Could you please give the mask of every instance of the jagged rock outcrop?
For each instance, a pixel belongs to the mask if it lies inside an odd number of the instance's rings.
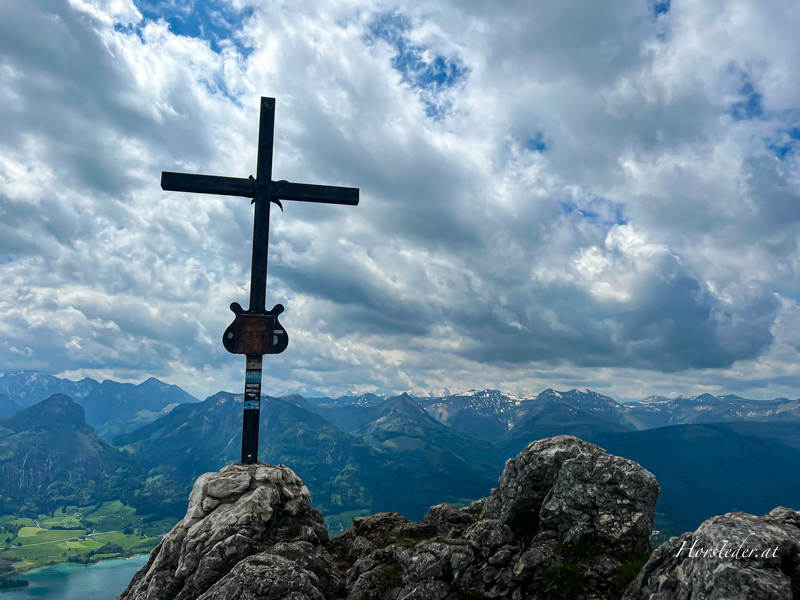
[[[706,521],[694,532],[675,537],[658,547],[635,580],[626,590],[624,600],[656,600],[700,598],[707,600],[797,600],[800,596],[800,512],[780,507],[761,517],[739,512],[714,517]]]
[[[447,504],[433,506],[421,522],[412,522],[394,511],[356,518],[350,528],[330,541],[320,513],[312,507],[308,490],[288,467],[235,464],[197,478],[185,518],[163,540],[118,600],[255,600],[259,599],[324,600],[450,600],[488,598],[534,600],[558,597],[593,600],[619,599],[626,592],[626,600],[687,598],[800,598],[800,513],[779,508],[761,519],[740,513],[710,519],[697,532],[669,540],[650,557],[650,541],[659,486],[652,474],[633,461],[610,455],[599,447],[568,435],[536,441],[508,462],[496,488],[485,498],[460,509]],[[774,557],[716,563],[674,556],[684,542],[707,547],[751,533],[749,545],[775,548]]]
[[[231,597],[227,590],[242,588],[241,598],[323,598],[338,594],[343,582],[325,548],[329,540],[322,515],[312,507],[308,489],[291,469],[260,464],[246,465],[236,463],[228,466],[217,473],[206,473],[197,479],[192,490],[186,515],[153,551],[147,564],[136,574],[119,600],[182,600]],[[255,575],[271,571],[280,583],[265,589]],[[249,588],[243,584],[251,578],[253,582]]]
[[[336,537],[333,542],[354,564],[348,573],[347,586],[351,600],[365,600],[381,592],[384,598],[443,600],[453,595],[512,599],[535,598],[537,593],[554,585],[572,585],[575,593],[594,598],[619,597],[624,586],[616,577],[634,554],[647,556],[659,487],[653,475],[633,461],[607,454],[602,448],[571,436],[559,436],[532,443],[515,458],[508,461],[497,486],[488,497],[459,510],[447,505],[433,506],[422,523],[412,523],[395,513],[383,513],[355,520],[353,528]]]
[[[507,461],[498,485],[486,501],[483,517],[501,519],[519,528],[534,528],[538,531],[537,540],[554,540],[573,545],[591,542],[599,544],[607,551],[623,554],[648,547],[654,521],[654,514],[659,488],[654,476],[633,461],[608,454],[597,446],[571,436],[557,436],[532,443],[515,458]]]

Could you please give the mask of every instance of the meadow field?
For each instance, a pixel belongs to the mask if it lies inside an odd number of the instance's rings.
[[[138,515],[135,509],[117,500],[90,507],[67,506],[48,514],[41,514],[35,518],[12,515],[0,515],[0,576],[18,574],[43,565],[61,562],[94,562],[101,559],[121,557],[151,551],[176,522],[169,519],[151,520],[148,515]],[[113,552],[97,552],[104,547]]]

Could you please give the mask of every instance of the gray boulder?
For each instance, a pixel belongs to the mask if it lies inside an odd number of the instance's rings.
[[[650,550],[650,538],[654,527],[655,507],[660,488],[654,476],[634,461],[611,455],[596,446],[593,454],[581,454],[563,463],[554,484],[540,509],[539,538],[557,539],[560,543],[576,545],[593,542],[608,553],[623,555],[639,550]]]
[[[467,597],[504,598],[532,598],[558,577],[561,568],[576,570],[585,592],[598,599],[619,597],[621,590],[614,580],[630,552],[648,552],[659,488],[654,476],[635,462],[607,454],[602,448],[571,436],[560,436],[534,442],[515,458],[508,461],[497,486],[488,497],[460,510],[446,504],[432,507],[421,523],[410,522],[397,513],[383,513],[354,520],[354,526],[334,539],[334,544],[355,563],[348,573],[347,588],[353,599],[379,595],[388,599]]]
[[[507,460],[497,488],[493,489],[489,497],[485,500],[482,518],[492,518],[515,521],[515,520],[538,519],[538,512],[553,487],[564,462],[580,456],[591,455],[603,450],[593,444],[572,436],[558,436],[532,442],[514,458]]]
[[[322,572],[319,561],[332,562],[323,549],[329,542],[323,516],[312,508],[309,491],[291,469],[260,464],[246,465],[235,463],[216,473],[206,473],[197,479],[192,490],[186,515],[152,552],[149,561],[134,577],[126,590],[119,596],[119,600],[194,600],[207,592],[236,567],[238,576],[246,569],[244,559],[269,549],[280,559],[265,558],[252,569],[283,569],[283,562],[311,553],[321,558],[315,564],[307,564],[313,576],[314,566]],[[305,542],[306,546],[297,548],[294,555],[286,549],[291,559],[282,558],[275,545],[281,542]],[[323,580],[332,591],[341,587],[341,577],[330,575]],[[226,590],[232,585],[235,578],[226,580]],[[316,575],[308,580],[318,583]]]
[[[624,600],[687,600],[696,598],[706,600],[795,600],[800,598],[800,512],[780,507],[761,517],[739,512],[714,517],[706,521],[694,532],[674,537],[657,548],[638,576],[625,591]]]
[[[243,560],[221,580],[206,592],[199,596],[197,600],[326,600],[319,588],[319,582],[315,575],[297,563],[282,557],[269,554],[260,554]]]

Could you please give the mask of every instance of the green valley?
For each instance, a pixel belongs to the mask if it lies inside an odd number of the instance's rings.
[[[118,500],[86,507],[65,506],[51,513],[28,517],[9,514],[0,516],[0,575],[21,573],[40,566],[57,562],[68,562],[89,563],[108,558],[124,557],[151,551],[160,541],[162,536],[172,528],[177,520],[173,518],[158,518],[151,515],[138,514],[136,510]]]

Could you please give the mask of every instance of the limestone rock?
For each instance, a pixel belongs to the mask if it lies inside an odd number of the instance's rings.
[[[470,526],[463,534],[463,538],[473,542],[479,546],[491,552],[500,547],[511,543],[514,539],[514,535],[507,525],[502,521],[498,519],[484,519]]]
[[[249,471],[233,469],[220,474],[220,476],[209,480],[206,485],[206,495],[215,498],[224,499],[234,495],[238,495],[249,488],[252,476]]]
[[[761,518],[745,513],[731,513],[706,520],[695,532],[674,537],[657,548],[639,575],[626,590],[624,600],[650,599],[655,600],[702,598],[706,600],[791,600],[800,598],[800,513],[780,506]]]
[[[249,556],[262,552],[282,541],[304,541],[324,552],[324,546],[329,542],[322,515],[311,507],[310,497],[303,493],[301,480],[288,468],[263,465],[246,465],[235,463],[224,468],[218,473],[207,473],[198,477],[191,492],[187,514],[152,552],[149,561],[134,577],[127,589],[119,596],[119,600],[194,600],[206,592]],[[258,568],[282,569],[280,561],[264,559]],[[328,578],[327,583],[336,589],[336,582]]]
[[[654,525],[655,507],[660,488],[654,476],[635,462],[621,457],[609,455],[595,446],[598,450],[591,454],[581,454],[563,463],[551,490],[540,510],[540,530],[552,532],[559,542],[576,545],[591,542],[597,543],[607,552],[622,555],[638,550],[649,549],[649,542]]]
[[[268,548],[263,554],[269,554],[281,557],[288,560],[316,576],[318,583],[316,584],[326,597],[338,596],[344,588],[344,576],[338,569],[331,555],[306,541],[298,541],[296,542],[279,542]]]
[[[457,509],[450,504],[442,503],[431,507],[422,522],[434,529],[439,533],[447,535],[450,537],[458,537],[465,528],[475,523],[476,519],[468,512]]]
[[[318,580],[314,574],[293,561],[279,556],[268,554],[260,554],[241,561],[233,570],[206,592],[199,596],[197,600],[230,600],[234,598],[241,600],[325,600],[325,596],[320,592]]]
[[[576,570],[597,599],[619,597],[614,581],[625,557],[634,550],[648,551],[659,487],[653,475],[633,461],[607,454],[602,448],[570,436],[560,436],[532,443],[514,459],[508,461],[496,489],[488,497],[461,510],[445,504],[432,507],[418,528],[396,513],[384,513],[356,520],[352,529],[333,540],[350,556],[360,555],[355,570],[347,578],[363,595],[380,586],[376,568],[387,568],[378,555],[382,548],[392,548],[393,556],[389,560],[400,566],[399,580],[388,597],[409,598],[423,593],[438,596],[480,594],[488,598],[527,598],[547,584],[542,574],[566,566]],[[399,540],[413,540],[415,534],[422,538],[412,547],[391,545]]]
[[[436,532],[433,526],[425,522],[420,523],[408,521],[405,517],[396,512],[385,512],[363,517],[355,517],[352,527],[334,538],[333,543],[346,554],[355,558],[362,556],[363,552],[358,548],[383,548],[394,542],[411,540],[415,539],[418,541],[424,538],[433,536]]]
[[[572,436],[557,436],[532,442],[516,457],[508,460],[498,483],[498,487],[493,489],[485,504],[482,518],[493,518],[505,520],[519,519],[539,510],[554,484],[564,462],[581,455],[590,455],[602,450],[593,444]]]

